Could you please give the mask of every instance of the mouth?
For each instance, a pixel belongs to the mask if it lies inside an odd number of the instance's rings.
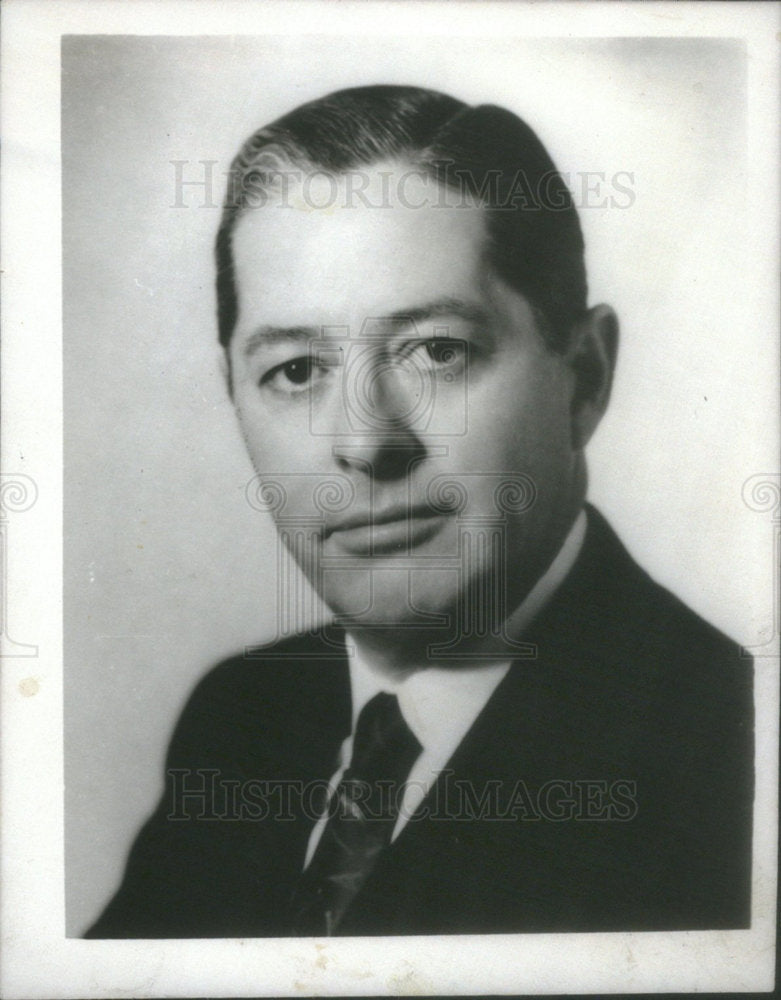
[[[339,547],[352,554],[366,556],[396,553],[405,553],[427,541],[440,531],[444,522],[444,516],[424,506],[410,508],[401,507],[351,516],[330,527],[325,534],[325,540],[333,539]]]

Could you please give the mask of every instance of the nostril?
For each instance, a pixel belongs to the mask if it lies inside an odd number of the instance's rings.
[[[370,442],[366,440],[361,444],[345,443],[334,445],[333,454],[338,469],[343,472],[349,471],[358,472],[378,481],[399,480],[409,475],[413,467],[421,462],[428,454],[425,444],[414,435],[407,433],[403,435],[389,435],[381,439],[375,438]]]
[[[395,480],[403,479],[409,476],[414,466],[418,465],[426,455],[426,449],[422,441],[411,435],[407,440],[386,446],[377,452],[373,465],[373,477],[378,480]]]

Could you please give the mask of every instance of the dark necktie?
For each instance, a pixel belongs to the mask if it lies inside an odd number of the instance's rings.
[[[345,771],[329,806],[330,819],[324,829],[310,864],[302,876],[292,898],[289,914],[293,934],[301,936],[327,936],[335,933],[347,909],[373,869],[383,848],[389,844],[400,805],[401,787],[422,748],[402,717],[396,696],[381,692],[363,707],[357,722],[351,765]]]

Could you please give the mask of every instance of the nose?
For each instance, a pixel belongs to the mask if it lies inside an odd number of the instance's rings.
[[[341,412],[333,449],[334,458],[342,471],[357,471],[377,480],[401,479],[408,475],[412,466],[426,457],[427,449],[422,433],[421,408],[421,395],[425,390],[415,372],[401,362],[373,353],[348,365],[344,375]]]

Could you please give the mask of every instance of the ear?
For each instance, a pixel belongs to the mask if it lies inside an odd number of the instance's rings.
[[[573,391],[571,403],[572,448],[577,451],[583,449],[596,429],[608,405],[617,355],[619,335],[618,319],[613,309],[609,306],[602,304],[592,308],[573,327],[567,358],[573,377]]]

